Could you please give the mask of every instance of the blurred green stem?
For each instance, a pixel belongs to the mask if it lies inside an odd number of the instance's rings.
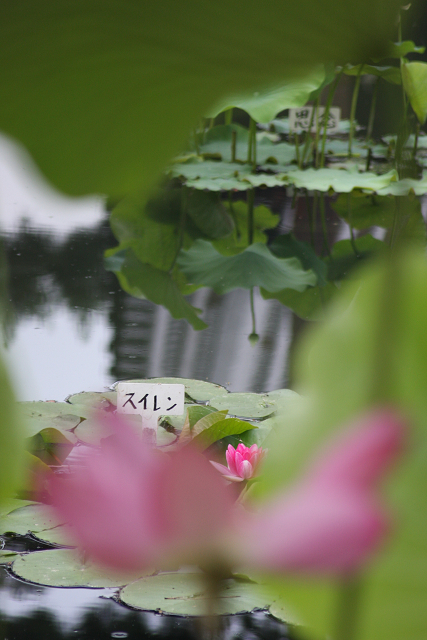
[[[297,133],[295,132],[294,136],[295,146],[296,155],[297,165],[300,170],[302,168],[301,163],[300,148],[299,141],[299,137]]]
[[[359,69],[356,79],[352,97],[351,109],[350,118],[350,129],[349,138],[348,155],[350,159],[352,155],[352,146],[355,128],[355,119],[358,96],[360,86],[361,76],[363,69],[364,65],[362,64]]]
[[[315,107],[313,106],[312,108],[309,125],[308,130],[306,133],[304,148],[303,150],[301,163],[303,167],[306,160],[307,153],[310,147],[311,141],[312,143],[311,130],[313,125],[315,112]]]
[[[327,101],[325,109],[323,116],[323,121],[324,125],[323,132],[321,153],[320,162],[320,167],[323,168],[324,166],[325,148],[327,133],[327,124],[332,103],[338,83],[343,73],[343,69],[341,69],[336,76],[334,81],[329,90],[328,95]]]
[[[251,310],[252,326],[252,334],[256,334],[256,323],[255,314],[254,303],[254,299],[253,286],[250,290],[250,306]]]
[[[233,164],[236,160],[236,144],[237,134],[236,130],[232,130],[232,134],[231,151],[231,161]]]
[[[319,157],[318,150],[319,141],[320,137],[319,114],[320,98],[320,94],[317,98],[315,107],[316,115],[316,130],[315,139],[314,154],[315,168],[318,168]]]
[[[175,265],[183,244],[184,233],[186,220],[186,215],[188,203],[188,189],[186,186],[182,186],[181,197],[181,207],[179,223],[178,234],[178,238],[177,249],[168,272],[170,274],[171,274]]]
[[[357,636],[357,622],[359,613],[361,596],[362,591],[360,579],[357,575],[343,581],[339,587],[338,595],[337,612],[335,628],[334,640],[355,640]]]
[[[233,108],[231,108],[225,111],[225,123],[226,125],[230,125],[232,124],[233,116]]]
[[[324,247],[328,255],[331,256],[328,239],[326,220],[325,213],[325,200],[324,202],[325,194],[321,192],[320,197],[320,206],[321,220],[323,237]]]
[[[315,248],[315,235],[316,229],[317,209],[318,195],[318,191],[315,191],[313,197],[313,201],[312,212],[310,222],[310,232],[311,244],[314,250]]]
[[[253,243],[254,231],[254,188],[247,190],[247,207],[248,239],[248,245],[251,245]]]

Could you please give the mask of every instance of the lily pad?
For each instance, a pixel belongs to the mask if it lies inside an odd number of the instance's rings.
[[[0,550],[0,565],[3,564],[7,564],[11,562],[17,558],[19,554],[15,552],[6,550]]]
[[[419,180],[407,178],[397,181],[390,182],[389,184],[384,186],[377,191],[378,195],[384,195],[405,196],[412,192],[416,195],[423,195],[427,193],[427,171],[423,171],[422,178]]]
[[[88,406],[91,408],[100,409],[108,409],[112,405],[116,406],[117,402],[117,394],[113,391],[104,391],[102,392],[83,392],[74,394],[67,397],[67,402],[73,404]]]
[[[32,537],[43,542],[64,547],[73,547],[77,546],[76,541],[68,525],[64,524],[49,529],[37,532],[32,532]]]
[[[80,587],[99,588],[116,587],[121,586],[135,579],[135,575],[125,574],[118,574],[95,565],[89,560],[82,562],[81,552],[69,549],[55,549],[51,550],[34,552],[17,558],[13,564],[13,572],[19,577],[27,581],[48,586],[65,587]]]
[[[38,504],[30,504],[30,505],[18,508],[12,511],[0,519],[0,534],[9,533],[14,533],[20,535],[24,535],[30,532],[37,532],[52,528],[62,524],[55,515],[52,510],[44,505]]]
[[[392,170],[385,174],[381,175],[377,175],[371,172],[358,173],[340,169],[322,168],[324,169],[308,169],[303,171],[299,170],[293,172],[289,174],[289,181],[293,183],[297,188],[303,188],[325,192],[331,189],[338,193],[346,193],[350,192],[355,188],[360,188],[383,193],[384,189],[388,187],[392,182],[397,180],[397,172]]]
[[[223,256],[207,241],[199,240],[187,251],[181,251],[178,261],[179,266],[190,281],[197,284],[210,287],[220,294],[228,292],[236,288],[242,288],[249,289],[255,286],[261,286],[270,291],[278,291],[286,287],[293,288],[302,292],[307,286],[316,284],[317,279],[315,274],[311,271],[304,271],[299,260],[295,258],[280,259],[274,256],[266,246],[260,243],[254,243],[237,255],[229,256]]]
[[[141,579],[125,587],[120,594],[120,601],[134,608],[157,611],[176,615],[197,616],[206,615],[208,608],[208,600],[201,574],[179,573],[166,573]],[[218,614],[233,614],[251,611],[256,608],[266,609],[271,601],[260,586],[252,582],[245,582],[232,579],[226,581],[218,603]]]
[[[267,394],[245,393],[231,393],[227,396],[214,398],[210,401],[210,405],[214,407],[218,410],[228,409],[230,415],[243,418],[262,418],[272,415],[276,410],[276,402],[268,398]]]
[[[209,382],[198,380],[175,377],[159,377],[161,378],[138,379],[127,380],[126,382],[156,383],[173,384],[185,384],[185,393],[187,397],[195,402],[206,402],[217,396],[226,396],[229,392],[225,387]],[[115,383],[116,386],[119,383]]]

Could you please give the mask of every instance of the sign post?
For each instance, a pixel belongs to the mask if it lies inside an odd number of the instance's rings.
[[[159,416],[174,415],[182,415],[184,411],[185,386],[181,384],[143,383],[130,383],[125,382],[117,384],[117,412],[123,414],[140,415],[142,419],[143,437],[152,444],[156,444],[156,439],[158,420]]]

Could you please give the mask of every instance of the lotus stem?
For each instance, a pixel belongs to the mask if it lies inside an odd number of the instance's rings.
[[[324,166],[325,148],[327,132],[327,123],[329,115],[330,110],[337,86],[343,72],[343,67],[336,76],[334,81],[329,91],[326,105],[323,118],[324,126],[323,132],[321,153],[320,166],[322,169]]]
[[[361,76],[364,65],[362,64],[359,69],[356,79],[352,97],[351,109],[350,118],[350,129],[349,138],[348,155],[350,159],[352,156],[352,146],[355,128],[355,116],[359,90],[360,86]]]
[[[338,640],[354,640],[357,636],[357,622],[362,591],[359,577],[353,577],[343,581],[339,589],[337,614],[335,628],[335,634],[332,636]]]

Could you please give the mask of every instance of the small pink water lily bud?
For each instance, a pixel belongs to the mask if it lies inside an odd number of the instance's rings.
[[[256,474],[257,468],[261,460],[267,451],[255,444],[250,447],[245,446],[244,444],[240,443],[235,450],[232,444],[228,446],[226,453],[226,459],[228,467],[214,461],[210,461],[213,466],[228,480],[234,482],[241,482],[250,479]]]
[[[240,511],[239,552],[245,563],[275,572],[294,572],[310,574],[344,575],[358,570],[381,542],[389,531],[391,518],[377,493],[377,486],[391,465],[404,450],[405,424],[397,413],[387,409],[373,412],[331,440],[324,450],[320,451],[299,481],[257,512],[250,514]]]

